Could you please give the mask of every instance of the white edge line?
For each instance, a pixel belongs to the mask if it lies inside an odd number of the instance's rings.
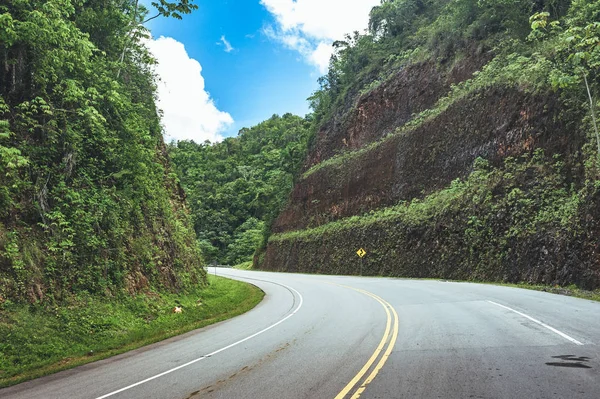
[[[178,370],[193,364],[199,361],[217,354],[238,345],[259,335],[273,328],[282,323],[297,313],[303,305],[303,297],[298,291],[291,287],[280,284],[295,292],[299,296],[300,300],[299,304],[295,310],[290,314],[282,319],[266,328],[243,339],[208,354],[176,367],[156,375],[143,380],[97,398],[95,399],[104,399],[130,389]]]
[[[508,310],[518,314],[544,327],[566,339],[571,342],[577,345],[584,345],[584,344],[568,335],[544,323],[525,314],[509,307],[489,300],[486,301],[490,303]]]

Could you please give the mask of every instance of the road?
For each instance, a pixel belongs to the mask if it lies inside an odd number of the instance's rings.
[[[528,290],[477,284],[383,278],[300,275],[218,269],[216,274],[251,282],[265,291],[265,299],[252,311],[227,321],[122,355],[1,390],[0,398],[44,398],[162,398],[252,398],[271,399],[294,398],[583,398],[600,399],[600,303]]]

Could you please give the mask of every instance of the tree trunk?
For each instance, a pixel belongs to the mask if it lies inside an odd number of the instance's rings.
[[[124,62],[125,54],[127,50],[130,37],[132,33],[133,32],[131,31],[127,33],[127,37],[121,54],[119,60],[120,65]],[[131,24],[131,29],[133,30],[135,28],[137,19],[139,0],[136,0],[134,13],[133,18]],[[119,78],[123,66],[119,66],[116,77]]]
[[[593,124],[594,127],[597,144],[598,156],[600,156],[600,138],[597,125],[595,111],[594,103],[593,98],[591,94],[590,88],[585,74],[583,74],[584,80],[586,86],[589,102]]]

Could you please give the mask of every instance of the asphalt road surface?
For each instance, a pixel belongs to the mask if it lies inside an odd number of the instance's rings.
[[[285,274],[218,269],[217,274],[251,282],[265,291],[265,299],[252,311],[230,320],[132,352],[1,390],[0,399],[100,398],[250,398],[271,399],[294,398],[588,398],[600,399],[600,303],[540,292],[488,285],[417,280]]]

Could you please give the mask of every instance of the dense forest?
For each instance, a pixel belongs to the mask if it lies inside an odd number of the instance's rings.
[[[151,289],[177,291],[205,282],[200,255],[180,188],[169,161],[155,102],[155,79],[152,71],[153,59],[142,43],[149,34],[143,25],[147,19],[159,16],[179,18],[197,8],[189,0],[173,3],[162,0],[155,2],[155,16],[136,1],[26,0],[2,2],[0,8],[0,304],[8,299],[35,302],[61,300],[76,293],[112,296],[121,292],[137,293]]]
[[[237,137],[228,138],[217,144],[199,144],[189,141],[181,141],[169,144],[169,152],[186,193],[200,247],[207,260],[232,265],[251,260],[256,248],[266,243],[271,224],[287,200],[297,174],[305,158],[311,130],[311,120],[288,114],[281,116],[277,115],[251,128],[241,129]]]

